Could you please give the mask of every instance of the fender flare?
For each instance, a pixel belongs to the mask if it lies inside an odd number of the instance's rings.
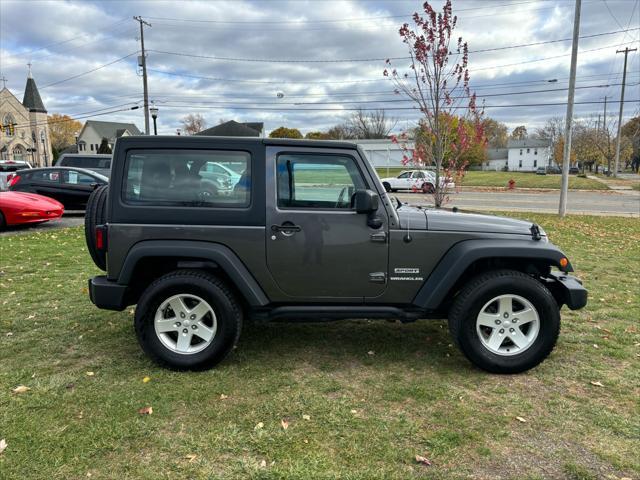
[[[475,239],[459,242],[450,249],[446,253],[424,283],[414,298],[413,304],[429,310],[435,310],[442,304],[451,290],[471,264],[477,260],[493,258],[503,258],[543,260],[565,272],[570,272],[574,270],[569,262],[563,269],[560,264],[560,260],[565,257],[564,253],[551,243],[532,240]]]
[[[247,268],[233,251],[224,245],[217,243],[198,241],[160,240],[144,240],[134,245],[127,254],[118,278],[117,283],[121,285],[129,285],[135,268],[141,259],[151,257],[178,257],[182,260],[205,260],[208,264],[219,268],[225,272],[251,306],[265,306],[270,302],[262,289]]]

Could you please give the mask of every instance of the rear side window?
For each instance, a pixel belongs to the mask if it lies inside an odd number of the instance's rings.
[[[247,207],[250,203],[251,174],[250,170],[251,158],[249,153],[238,151],[206,150],[163,150],[161,151],[132,151],[127,155],[125,181],[123,196],[126,203],[146,205],[156,205],[210,207]]]
[[[278,207],[283,208],[351,209],[351,199],[356,190],[367,188],[353,157],[333,154],[320,155],[310,154],[283,154],[278,156],[277,165]]]
[[[60,180],[60,171],[56,170],[53,171],[49,170],[44,170],[42,171],[37,171],[26,175],[31,181],[49,183],[58,183]]]

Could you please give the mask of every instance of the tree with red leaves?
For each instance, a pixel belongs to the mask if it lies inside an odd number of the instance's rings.
[[[436,12],[428,1],[423,4],[424,16],[416,12],[412,18],[415,25],[410,27],[407,22],[398,30],[403,43],[408,47],[410,62],[407,72],[399,72],[388,59],[383,74],[392,80],[397,94],[407,97],[416,104],[422,115],[419,125],[422,138],[431,140],[410,150],[406,146],[406,141],[401,138],[394,140],[405,145],[404,163],[418,166],[436,164],[436,186],[433,194],[436,207],[442,206],[448,199],[450,181],[457,178],[458,183],[464,175],[466,165],[461,160],[465,152],[480,142],[485,142],[481,121],[482,112],[476,107],[476,96],[469,90],[468,45],[460,37],[451,44],[458,17],[453,15],[451,1],[447,0],[441,12]],[[466,128],[473,124],[473,129]]]

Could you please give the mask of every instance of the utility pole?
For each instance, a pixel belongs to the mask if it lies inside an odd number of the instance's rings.
[[[575,89],[579,32],[580,26],[581,0],[575,0],[575,6],[573,36],[568,97],[565,132],[565,139],[563,155],[562,176],[559,210],[559,216],[563,218],[566,214],[566,209],[568,192],[569,170],[571,147],[572,123]]]
[[[629,52],[633,52],[637,51],[637,48],[633,49],[627,47],[623,50],[617,50],[616,53],[624,53],[625,55],[623,71],[623,78],[622,83],[620,104],[619,111],[619,116],[617,130],[617,140],[616,151],[613,176],[616,177],[618,172],[620,152],[621,138],[621,132],[623,111],[624,99],[626,77],[627,61],[627,57]]]
[[[135,16],[132,18],[140,23],[141,56],[138,64],[142,67],[143,77],[143,99],[144,107],[145,129],[145,134],[150,135],[149,116],[148,87],[146,64],[146,56],[144,44],[144,25],[151,27],[151,24],[145,21],[139,16]]]

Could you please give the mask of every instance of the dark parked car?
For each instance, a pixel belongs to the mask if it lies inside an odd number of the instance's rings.
[[[547,170],[546,167],[542,166],[537,168],[536,173],[538,175],[545,175],[547,174]]]
[[[78,154],[63,154],[56,162],[55,166],[74,167],[93,171],[109,178],[110,176],[111,162],[112,154],[96,154],[92,155]]]
[[[560,168],[556,165],[551,165],[547,167],[546,168],[546,172],[549,174],[561,174],[562,172]]]
[[[579,174],[579,168],[577,167],[570,167],[569,170],[569,174]]]
[[[49,167],[17,171],[8,183],[9,190],[35,193],[52,198],[63,204],[66,210],[80,210],[84,209],[91,193],[98,187],[108,183],[108,178],[98,173],[88,170],[77,168],[55,167]]]

